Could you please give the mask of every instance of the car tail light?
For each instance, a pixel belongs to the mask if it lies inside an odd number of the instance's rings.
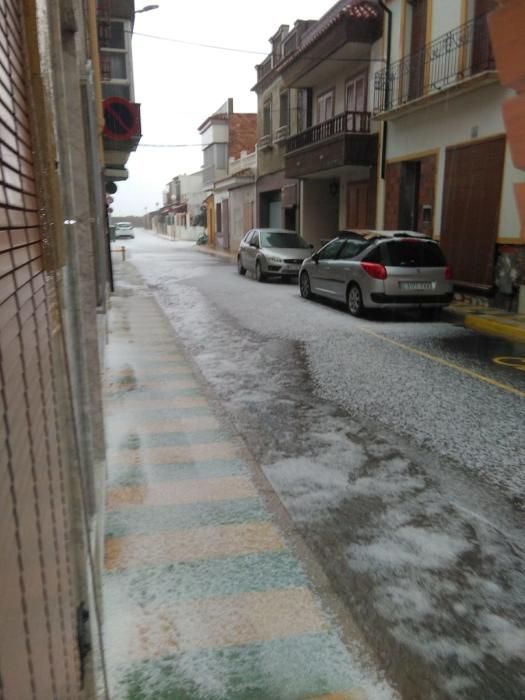
[[[451,267],[447,265],[445,268],[445,278],[447,281],[451,281],[453,279],[453,275]]]
[[[384,265],[378,263],[366,262],[361,262],[361,266],[364,271],[370,276],[375,279],[383,280],[387,278],[387,271]]]

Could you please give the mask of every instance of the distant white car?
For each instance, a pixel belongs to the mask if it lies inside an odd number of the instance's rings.
[[[129,239],[134,239],[134,232],[133,225],[129,222],[120,222],[116,224],[115,231],[115,238],[120,239],[126,238]]]

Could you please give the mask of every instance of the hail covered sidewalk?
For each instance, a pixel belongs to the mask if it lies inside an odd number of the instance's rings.
[[[295,551],[267,493],[268,488],[244,452],[243,446],[218,416],[213,397],[179,345],[172,326],[130,262],[117,264],[117,290],[112,302],[106,365],[105,407],[108,453],[104,594],[106,655],[113,700],[223,700],[384,699],[393,697],[385,684],[365,672],[345,643],[336,622]]]

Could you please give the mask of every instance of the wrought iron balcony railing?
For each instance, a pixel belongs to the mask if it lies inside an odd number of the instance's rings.
[[[376,72],[374,82],[374,113],[378,114],[401,106],[426,94],[443,90],[459,82],[482,72],[495,69],[495,62],[486,15],[481,15],[447,33],[428,44],[420,50],[392,64],[388,75],[386,68]]]
[[[335,136],[350,133],[359,133],[368,134],[370,130],[371,115],[370,112],[362,112],[348,111],[339,114],[328,120],[320,123],[289,137],[286,143],[286,149],[287,153],[297,150],[301,148],[322,142]]]

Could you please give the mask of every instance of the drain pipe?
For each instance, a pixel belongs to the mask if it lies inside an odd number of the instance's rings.
[[[383,0],[378,0],[379,5],[387,14],[387,45],[386,68],[385,104],[385,111],[389,110],[390,102],[390,78],[391,60],[392,38],[392,12]],[[385,180],[387,142],[388,132],[388,123],[386,119],[383,123],[382,136],[381,170],[381,179]]]

